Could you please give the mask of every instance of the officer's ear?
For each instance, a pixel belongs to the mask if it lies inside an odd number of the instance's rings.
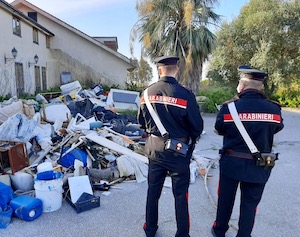
[[[162,69],[163,68],[159,67],[156,69],[158,70],[158,74],[161,75],[162,73]]]
[[[237,88],[236,88],[238,93],[242,92],[244,90],[245,86],[242,80],[239,80],[239,82],[237,86]]]
[[[176,75],[178,75],[179,71],[180,70],[178,65],[176,65]]]

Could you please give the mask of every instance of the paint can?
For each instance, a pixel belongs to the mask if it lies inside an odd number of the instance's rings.
[[[45,171],[49,171],[53,170],[53,167],[51,162],[46,161],[42,163],[37,166],[37,172],[40,173]]]
[[[36,174],[34,180],[34,185],[36,196],[36,198],[38,198],[42,200],[43,204],[43,212],[52,212],[57,210],[61,207],[62,203],[62,195],[63,191],[62,187],[63,183],[62,178],[63,176],[61,172],[59,172],[51,170],[52,171],[46,171],[39,173]]]

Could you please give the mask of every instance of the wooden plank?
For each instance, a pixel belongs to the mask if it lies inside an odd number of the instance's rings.
[[[148,158],[133,151],[114,142],[104,137],[99,136],[95,131],[93,131],[87,135],[86,138],[98,144],[108,148],[117,152],[139,160],[147,164],[148,164]]]

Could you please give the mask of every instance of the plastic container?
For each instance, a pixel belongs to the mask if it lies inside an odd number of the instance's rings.
[[[14,195],[12,187],[1,182],[0,183],[0,207],[4,207],[5,206],[13,199]]]
[[[33,190],[33,186],[34,182],[33,177],[32,175],[24,172],[19,171],[15,173],[13,174],[15,175],[10,175],[11,183],[14,190],[19,190],[28,191]]]
[[[94,87],[93,90],[94,92],[97,96],[102,95],[103,95],[104,91],[102,87],[103,86],[98,85]]]
[[[83,88],[81,86],[79,82],[80,81],[75,81],[67,84],[63,84],[65,85],[60,86],[61,92],[62,90],[62,94],[68,94],[75,91],[78,91]]]
[[[70,168],[68,167],[73,167],[74,169],[74,165],[75,159],[82,161],[84,165],[85,168],[87,164],[87,156],[88,156],[86,152],[78,148],[76,148],[74,149],[65,155],[60,158],[58,162],[60,164],[65,167]],[[69,148],[65,148],[62,150],[62,154],[66,152]]]
[[[46,171],[50,171],[53,170],[53,167],[51,162],[46,162],[48,161],[44,162],[38,165],[37,167],[37,171],[38,173]]]
[[[3,174],[1,175],[0,176],[0,182],[1,182],[7,185],[11,186],[11,182],[10,177],[8,174]]]
[[[4,229],[10,224],[13,210],[12,209],[10,206],[0,207],[0,229]]]
[[[43,205],[42,200],[33,197],[27,196],[20,196],[18,197],[17,197],[12,200],[11,201],[9,205],[13,210],[13,216],[20,219],[28,221],[32,221],[36,219],[42,214],[43,210]]]
[[[62,187],[63,183],[62,178],[63,176],[61,172],[53,171],[46,171],[44,172],[38,173],[35,175],[34,184],[35,191],[36,195],[36,198],[38,198],[42,200],[43,206],[43,212],[52,212],[57,210],[61,207],[62,203],[62,195],[63,191]]]
[[[85,192],[84,192],[75,203],[72,202],[70,197],[71,196],[67,195],[67,200],[70,204],[76,211],[78,213],[92,209],[98,207],[100,207],[100,197],[89,194]]]

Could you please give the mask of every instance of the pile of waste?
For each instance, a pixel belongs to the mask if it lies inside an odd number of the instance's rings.
[[[137,123],[136,116],[128,115],[121,112],[131,110],[136,111],[139,106],[139,92],[111,89],[109,93],[105,93],[100,85],[88,90],[83,90],[79,82],[75,81],[61,86],[61,93],[50,93],[38,94],[34,100],[21,100],[14,97],[0,104],[0,228],[6,228],[9,224],[12,216],[28,221],[36,219],[44,212],[51,212],[61,208],[62,200],[66,199],[73,206],[77,213],[100,206],[100,197],[93,194],[95,190],[106,192],[113,185],[127,180],[146,181],[148,169],[148,160],[145,156],[143,147],[147,136]],[[191,166],[193,183],[199,166],[195,161]]]

